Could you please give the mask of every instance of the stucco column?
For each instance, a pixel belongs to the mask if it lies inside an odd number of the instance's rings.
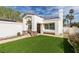
[[[42,23],[41,26],[40,31],[42,35],[43,33],[44,25]]]
[[[59,11],[59,15],[60,19],[59,17],[59,23],[58,21],[59,26],[57,27],[59,27],[58,32],[59,34],[63,34],[63,9],[60,9]]]
[[[56,35],[60,34],[58,32],[58,24],[59,26],[58,22],[55,22],[55,35]]]

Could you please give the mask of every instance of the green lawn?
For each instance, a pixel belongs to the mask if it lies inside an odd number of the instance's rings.
[[[18,40],[16,41],[3,44],[0,45],[0,52],[5,53],[5,52],[12,53],[16,53],[14,52],[19,53],[23,52],[21,53],[27,52],[31,52],[29,53],[33,52],[38,53],[36,52],[43,53],[41,52],[45,53],[48,52],[46,53],[51,53],[49,52],[53,53],[51,52],[56,53],[61,53],[68,52],[72,52],[72,48],[68,43],[67,41],[63,41],[66,39],[61,38],[48,36],[44,36],[40,35],[41,36],[38,36],[27,38],[20,40]]]

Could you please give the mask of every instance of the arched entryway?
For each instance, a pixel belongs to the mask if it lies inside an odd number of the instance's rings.
[[[31,31],[32,29],[32,24],[31,20],[28,20],[27,23],[28,27],[28,31]]]

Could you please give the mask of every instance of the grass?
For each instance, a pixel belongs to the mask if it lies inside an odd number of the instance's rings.
[[[21,40],[18,40],[13,42],[9,42],[9,43],[2,44],[0,45],[0,52],[2,52],[2,53],[25,53],[26,51],[27,53],[32,53],[33,51],[34,53],[52,53],[53,52],[53,53],[64,53],[64,52],[72,52],[72,50],[71,49],[73,48],[70,46],[67,41],[64,41],[64,39],[63,38],[58,38],[58,37],[51,37],[51,36],[42,36],[41,34],[40,36],[30,37],[30,38],[25,38]],[[65,42],[65,43],[64,42]]]

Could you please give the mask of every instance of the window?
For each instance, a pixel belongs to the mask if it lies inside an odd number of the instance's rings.
[[[48,24],[45,24],[45,29],[48,29]]]
[[[55,23],[48,23],[50,24],[46,24],[44,25],[45,29],[54,30],[55,30]]]
[[[55,23],[51,23],[50,25],[50,29],[56,30],[55,29]]]

